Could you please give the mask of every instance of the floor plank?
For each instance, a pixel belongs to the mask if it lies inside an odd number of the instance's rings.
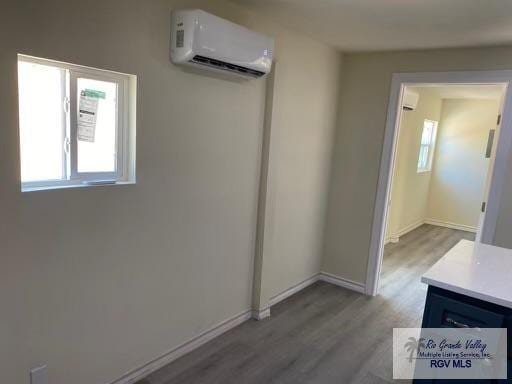
[[[273,307],[271,317],[259,322],[252,319],[152,374],[138,384],[252,384],[271,383],[290,384],[315,383],[328,384],[332,383],[383,384],[392,382],[392,327],[415,327],[420,325],[427,287],[419,282],[419,277],[449,249],[462,239],[474,239],[474,234],[456,230],[428,225],[424,225],[402,237],[397,244],[388,244],[385,248],[380,295],[372,298],[323,282],[316,283]]]

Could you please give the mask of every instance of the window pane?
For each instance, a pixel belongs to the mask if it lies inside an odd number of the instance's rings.
[[[64,91],[65,71],[58,68],[22,61],[18,61],[19,114],[21,165],[21,178],[22,182],[63,179],[64,175],[64,138],[65,132]]]
[[[422,134],[421,143],[423,145],[430,145],[431,141],[433,126],[431,122],[425,121],[423,130]]]
[[[117,132],[117,84],[113,82],[108,82],[95,80],[84,78],[78,78],[77,83],[77,98],[79,106],[78,117],[79,121],[78,128],[78,133],[77,170],[79,173],[90,172],[116,172],[116,157],[117,147],[116,142]],[[85,122],[91,130],[85,135],[81,135],[81,122]]]
[[[427,168],[428,156],[429,146],[420,145],[420,150],[418,164],[418,169],[420,170],[424,170]]]

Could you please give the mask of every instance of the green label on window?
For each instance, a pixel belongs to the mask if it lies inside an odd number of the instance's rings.
[[[81,91],[81,96],[95,98],[101,99],[105,99],[106,97],[106,93],[101,91],[93,90],[89,89],[85,89]]]

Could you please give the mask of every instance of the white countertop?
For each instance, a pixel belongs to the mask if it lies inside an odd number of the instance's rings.
[[[427,284],[468,296],[500,305],[505,307],[512,308],[512,250],[474,242],[467,240],[462,240],[450,250],[422,276],[421,281]]]

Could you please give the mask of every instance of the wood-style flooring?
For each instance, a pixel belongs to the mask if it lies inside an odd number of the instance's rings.
[[[402,237],[398,243],[386,245],[381,282],[380,296],[369,297],[323,282],[316,283],[273,307],[271,317],[262,321],[250,320],[164,367],[137,384],[260,384],[265,383],[298,384],[307,383],[324,384],[337,383],[379,384],[392,382],[392,328],[397,327],[415,327],[420,325],[427,287],[419,281],[421,275],[449,249],[462,239],[474,239],[474,234],[456,230],[428,225],[424,225]]]

